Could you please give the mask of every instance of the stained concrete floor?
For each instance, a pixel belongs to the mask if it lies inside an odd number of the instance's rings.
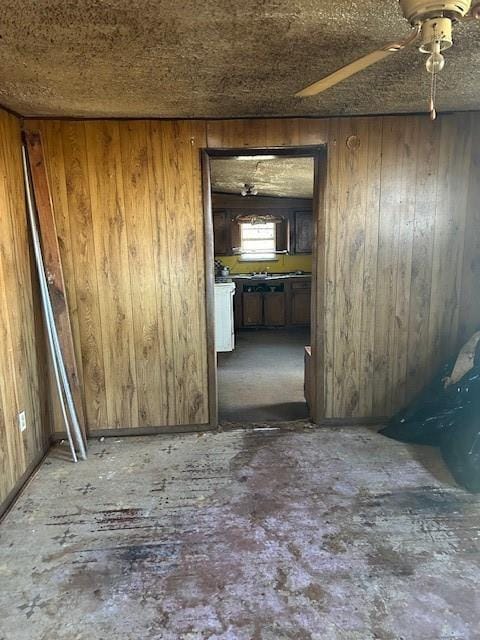
[[[243,330],[237,332],[235,350],[230,353],[218,353],[218,374],[219,416],[222,421],[280,421],[308,418],[308,410],[304,396],[304,347],[310,343],[310,330],[305,328],[291,328],[293,329]]]
[[[454,486],[436,450],[393,442],[364,427],[311,429],[298,423],[267,430],[238,430],[201,435],[119,438],[91,442],[88,461],[74,465],[65,461],[60,449],[54,449],[0,527],[0,639],[5,640],[340,640],[474,640],[480,638],[479,499]]]

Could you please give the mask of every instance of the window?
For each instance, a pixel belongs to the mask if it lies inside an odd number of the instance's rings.
[[[240,225],[240,246],[241,260],[248,261],[253,261],[274,260],[276,257],[276,225],[274,222],[260,223],[242,222]]]

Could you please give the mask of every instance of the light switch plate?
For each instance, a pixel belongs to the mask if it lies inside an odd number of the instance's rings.
[[[21,432],[25,431],[26,429],[26,415],[25,411],[23,411],[18,414],[18,423],[20,431]]]

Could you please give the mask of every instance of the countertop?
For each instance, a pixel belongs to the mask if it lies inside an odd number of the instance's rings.
[[[299,274],[293,273],[274,273],[270,274],[253,275],[249,274],[231,274],[230,277],[234,280],[240,279],[241,280],[251,280],[258,281],[269,280],[267,281],[282,279],[288,279],[297,278],[310,279],[312,274],[310,273]]]

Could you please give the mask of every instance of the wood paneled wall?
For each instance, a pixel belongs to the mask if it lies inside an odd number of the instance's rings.
[[[480,116],[472,116],[471,139],[471,159],[469,169],[467,201],[465,228],[465,242],[464,246],[462,280],[459,315],[460,323],[460,329],[459,342],[465,342],[473,332],[480,330]]]
[[[27,126],[41,129],[51,185],[78,360],[84,393],[85,413],[89,430],[204,424],[209,421],[208,406],[203,211],[199,148],[206,147],[205,124],[196,122],[96,121],[84,122],[28,121]]]
[[[445,115],[433,124],[424,116],[413,116],[300,120],[215,121],[207,124],[208,146],[233,148],[296,145],[328,144],[328,178],[325,214],[325,252],[319,251],[318,273],[325,273],[325,299],[318,298],[317,318],[323,318],[324,372],[326,417],[354,417],[387,416],[407,402],[424,385],[441,361],[453,354],[461,341],[480,325],[480,144],[480,114]]]
[[[44,347],[42,336],[43,327],[38,312],[39,301],[35,296],[35,308],[32,297],[36,295],[36,284],[32,268],[26,220],[21,152],[20,121],[16,118],[0,109],[0,514],[9,496],[24,476],[44,453],[48,445],[48,433],[45,385],[46,368],[43,363]],[[22,434],[19,429],[18,414],[21,410],[26,412],[26,429]],[[37,351],[41,356],[37,361]]]
[[[445,115],[433,124],[424,116],[325,119],[243,120],[196,122],[135,121],[106,122],[28,121],[28,127],[41,129],[46,149],[83,386],[89,429],[196,424],[208,422],[208,397],[205,311],[204,241],[199,148],[246,148],[327,144],[328,148],[324,251],[318,250],[317,272],[323,275],[323,295],[317,297],[316,315],[321,332],[317,345],[324,359],[324,381],[318,381],[318,391],[325,389],[325,417],[363,417],[388,415],[413,397],[436,368],[480,322],[478,285],[480,265],[479,179],[479,114]]]

